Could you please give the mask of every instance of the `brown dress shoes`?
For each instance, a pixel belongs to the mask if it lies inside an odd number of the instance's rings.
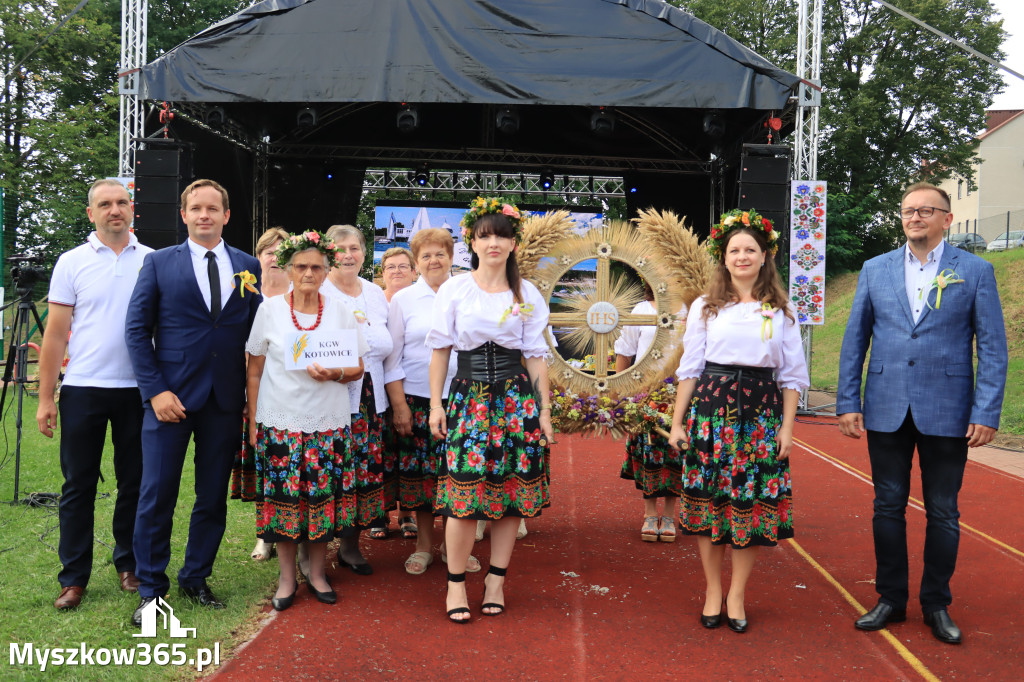
[[[78,586],[69,586],[62,588],[59,596],[54,603],[54,607],[59,610],[69,610],[77,608],[81,603],[83,593],[85,588]]]
[[[140,584],[139,580],[135,575],[133,571],[127,571],[123,572],[119,572],[118,574],[122,591],[129,592],[137,592]]]

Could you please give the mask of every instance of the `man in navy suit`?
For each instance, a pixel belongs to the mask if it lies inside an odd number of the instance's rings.
[[[909,594],[905,511],[908,501],[914,449],[918,454],[927,520],[920,599],[924,620],[938,640],[957,645],[963,636],[946,610],[953,600],[949,584],[955,569],[959,538],[957,497],[962,481],[969,447],[983,446],[993,439],[999,423],[1008,359],[1004,322],[992,265],[983,259],[948,245],[943,238],[953,219],[949,196],[936,186],[920,182],[905,190],[900,211],[907,245],[864,263],[841,348],[837,403],[840,432],[856,439],[866,430],[875,493],[873,526],[878,604],[854,623],[861,630],[879,630],[888,623],[904,621]],[[864,360],[870,343],[871,350],[862,409],[861,380]],[[973,360],[975,343],[977,350],[977,373],[975,378]]]
[[[169,562],[172,521],[189,437],[195,440],[195,498],[184,560],[177,577],[181,595],[206,607],[224,608],[206,585],[225,529],[227,485],[235,451],[239,445],[240,421],[245,404],[245,346],[261,297],[240,284],[234,287],[234,277],[246,271],[260,277],[258,260],[226,244],[220,236],[230,216],[227,191],[213,180],[197,180],[187,187],[181,196],[181,214],[190,236],[183,244],[146,255],[128,308],[125,335],[144,405],[142,438],[143,471],[133,544],[136,557],[140,602],[132,621],[140,626],[143,607],[168,593],[169,581],[165,571]]]

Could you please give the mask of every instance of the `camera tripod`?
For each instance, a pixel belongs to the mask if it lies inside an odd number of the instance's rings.
[[[13,504],[18,504],[21,446],[22,442],[23,400],[27,378],[27,356],[30,333],[30,318],[34,320],[40,331],[43,331],[43,325],[34,302],[31,298],[32,286],[25,287],[16,283],[17,305],[10,345],[6,358],[3,376],[3,387],[0,393],[0,415],[2,415],[6,399],[8,384],[14,379],[17,404],[16,429],[16,439]]]

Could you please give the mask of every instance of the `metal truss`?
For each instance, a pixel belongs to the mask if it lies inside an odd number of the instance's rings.
[[[478,194],[535,195],[560,195],[565,197],[602,198],[613,198],[625,196],[623,177],[609,176],[557,175],[549,189],[542,187],[541,175],[534,173],[507,173],[460,171],[431,171],[426,186],[416,183],[416,171],[381,169],[367,169],[364,176],[363,190],[421,194],[430,191],[463,192]]]
[[[146,62],[148,0],[122,0],[122,22],[119,82],[120,105],[119,118],[119,130],[118,175],[122,177],[134,176],[135,140],[143,136],[143,103],[139,98],[139,79],[140,69]]]
[[[262,235],[269,227],[269,178],[268,157],[265,143],[259,142],[253,152],[253,166],[252,219],[253,223],[252,240],[253,254],[255,252],[258,235]]]
[[[447,149],[371,147],[331,145],[270,143],[268,150],[271,157],[319,158],[340,161],[348,160],[374,163],[380,165],[413,166],[424,162],[452,167],[509,166],[531,171],[552,168],[557,172],[574,172],[601,171],[621,173],[627,171],[656,171],[672,173],[705,175],[710,172],[711,161],[640,157],[618,157],[575,155],[558,155],[500,149],[478,148]]]

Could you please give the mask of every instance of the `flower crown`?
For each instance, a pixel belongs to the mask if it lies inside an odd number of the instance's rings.
[[[479,196],[471,202],[469,209],[460,221],[462,241],[469,246],[473,237],[473,229],[476,222],[480,217],[489,214],[504,215],[512,225],[516,242],[520,240],[521,233],[520,229],[522,214],[515,205],[503,202],[500,198],[491,198]]]
[[[316,249],[327,256],[332,267],[339,264],[339,255],[334,242],[315,230],[311,230],[297,234],[293,234],[289,238],[282,240],[275,251],[278,266],[284,269],[295,254],[310,249]]]
[[[706,247],[711,256],[718,261],[722,261],[723,257],[722,249],[729,231],[740,228],[748,228],[755,231],[762,230],[768,245],[769,256],[774,256],[778,249],[778,232],[773,229],[772,223],[754,210],[733,209],[721,215],[720,222],[712,226]]]

